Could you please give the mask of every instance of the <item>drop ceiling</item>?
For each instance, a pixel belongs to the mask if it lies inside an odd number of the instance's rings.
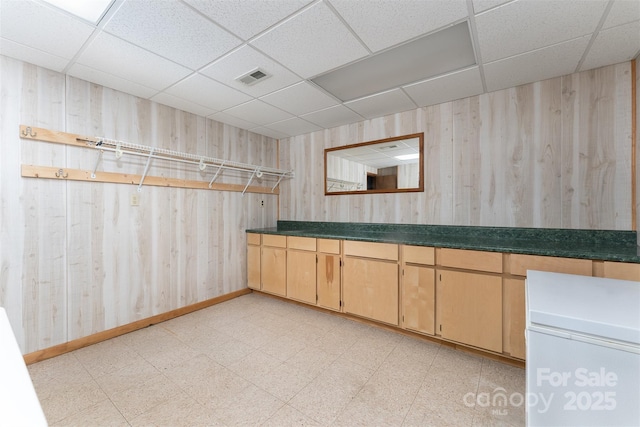
[[[193,0],[113,0],[95,22],[87,21],[41,0],[0,0],[0,54],[27,62],[275,138],[284,138],[537,81],[630,60],[640,54],[640,0]],[[416,61],[398,60],[401,66],[386,73],[373,69],[384,55],[394,55],[404,50],[415,51]],[[451,49],[465,50],[465,41],[448,36],[452,27],[464,29],[470,48],[471,59],[457,60]],[[270,76],[250,86],[235,79],[260,68]],[[353,81],[354,91],[342,83],[342,93],[324,82],[333,78],[335,82]],[[429,58],[452,57],[449,69]],[[435,48],[420,47],[428,37],[439,41]],[[415,68],[426,70],[416,74]]]

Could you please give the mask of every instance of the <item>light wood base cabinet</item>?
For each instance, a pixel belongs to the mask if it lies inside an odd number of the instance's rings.
[[[287,284],[286,291],[287,297],[311,304],[316,304],[316,253],[296,250],[289,250],[287,254]]]
[[[249,288],[257,290],[261,289],[261,246],[247,245],[247,282]]]
[[[502,340],[502,278],[498,276],[445,270],[437,270],[436,274],[440,284],[437,298],[440,309],[440,332],[443,338],[500,353],[503,351]]]
[[[286,272],[287,268],[286,259],[287,253],[285,249],[270,247],[262,247],[261,258],[261,265],[262,287],[263,291],[275,294],[282,296],[286,296]]]
[[[524,359],[526,355],[525,331],[526,325],[525,288],[525,279],[504,278],[503,283],[503,352],[513,357],[517,358]]]
[[[402,283],[402,324],[404,328],[418,332],[433,335],[435,332],[435,271],[433,267],[427,267],[412,265],[405,265],[403,268]]]
[[[340,259],[340,255],[319,253],[317,265],[317,305],[332,310],[339,311],[341,303],[341,280]]]
[[[380,260],[345,257],[343,273],[343,308],[345,312],[398,326],[398,262],[378,261]]]

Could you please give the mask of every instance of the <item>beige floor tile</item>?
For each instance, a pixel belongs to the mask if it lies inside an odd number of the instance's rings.
[[[129,424],[133,427],[143,427],[147,426],[162,427],[194,427],[225,426],[215,415],[215,411],[206,408],[190,397],[186,396],[181,396],[175,399],[171,399],[153,408],[133,419]]]
[[[142,357],[136,352],[118,340],[107,340],[75,351],[74,354],[92,376],[95,378],[112,373],[126,366],[142,360]]]
[[[382,364],[389,354],[393,351],[395,344],[384,340],[379,340],[364,338],[357,341],[351,346],[347,352],[343,353],[342,357],[359,364],[369,369],[375,370]]]
[[[179,387],[190,396],[206,407],[214,409],[226,406],[231,402],[251,384],[251,383],[228,369],[219,365],[215,362],[204,356],[199,356],[180,365],[168,369],[163,373],[169,378]]]
[[[321,425],[289,405],[284,405],[261,426],[266,427],[276,427],[295,426],[304,427],[308,426],[313,427]]]
[[[253,382],[258,386],[284,402],[288,402],[292,398],[314,379],[308,373],[300,371],[285,364],[281,364],[266,374],[254,378]]]
[[[284,363],[296,370],[308,373],[312,377],[314,378],[330,365],[338,357],[337,355],[328,353],[323,350],[309,346],[303,349],[290,358]]]
[[[286,335],[284,335],[272,340],[268,341],[259,348],[259,350],[283,362],[287,360],[305,348],[305,344],[294,338]]]
[[[475,412],[473,408],[467,407],[456,402],[443,399],[422,399],[417,397],[406,416],[402,426],[414,426],[418,427],[431,426],[452,426],[459,427],[472,425]]]
[[[457,350],[444,346],[440,346],[437,354],[431,366],[431,370],[442,371],[447,371],[459,376],[467,376],[473,374],[480,374],[483,360],[483,358],[466,352]]]
[[[438,400],[443,399],[455,402],[460,405],[464,405],[466,401],[472,403],[475,401],[474,397],[478,391],[479,379],[479,375],[459,376],[447,371],[433,371],[433,366],[427,374],[419,391],[418,397],[424,397],[425,400]]]
[[[333,329],[323,336],[313,341],[310,346],[320,349],[329,354],[337,356],[344,354],[348,349],[352,347],[357,340],[357,336],[348,336],[344,335],[337,329]]]
[[[110,400],[105,400],[90,406],[58,422],[50,425],[53,427],[77,427],[81,426],[86,427],[124,427],[130,425]]]
[[[75,356],[75,353],[67,353],[54,358],[49,359],[29,365],[28,370],[35,387],[39,383],[46,383],[50,379],[61,379],[68,382],[69,381],[82,383],[92,379],[91,375]]]
[[[47,420],[50,424],[54,424],[91,406],[107,399],[107,395],[103,392],[95,380],[91,380],[84,382],[74,382],[68,380],[64,382],[59,379],[52,379],[45,385],[39,385],[36,390],[44,413]]]
[[[266,375],[283,363],[279,360],[259,350],[255,350],[236,362],[228,366],[229,369],[245,379],[255,384],[257,380]]]
[[[152,408],[168,401],[185,395],[185,393],[176,385],[163,375],[159,374],[152,377],[143,383],[141,383],[113,395],[111,400],[125,418],[129,421],[146,412]]]
[[[231,338],[227,341],[222,343],[213,343],[205,349],[201,349],[202,353],[206,355],[218,363],[223,366],[229,366],[256,350],[254,348],[243,342],[233,338]]]
[[[216,417],[220,419],[225,425],[232,426],[238,426],[259,425],[265,422],[279,410],[285,403],[265,391],[254,385],[249,385],[241,394],[237,395],[233,402],[222,408],[216,410]]]
[[[101,388],[107,395],[111,397],[116,394],[138,385],[160,374],[160,371],[144,359],[140,358],[134,362],[114,372],[100,376],[95,379]]]

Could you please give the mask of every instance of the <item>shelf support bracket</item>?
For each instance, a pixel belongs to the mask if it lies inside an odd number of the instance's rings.
[[[251,175],[251,176],[244,189],[242,192],[243,197],[245,193],[255,176],[256,174],[256,170],[254,170]]]
[[[142,186],[147,173],[150,166],[151,161],[153,157],[154,150],[155,149],[151,148],[149,156],[146,163],[144,171],[138,186],[137,191],[140,192],[142,191]]]
[[[209,188],[212,188],[212,186],[214,182],[217,178],[223,169],[224,165],[225,162],[223,161],[220,165],[218,169],[211,180],[209,184]]]
[[[284,173],[280,175],[279,178],[273,187],[272,186],[271,192],[274,192],[275,188],[277,188],[280,183],[284,177],[285,177],[286,173]]]
[[[96,172],[101,159],[104,151],[102,150],[100,150],[97,157],[93,170],[91,174],[91,178],[94,179],[96,178]]]

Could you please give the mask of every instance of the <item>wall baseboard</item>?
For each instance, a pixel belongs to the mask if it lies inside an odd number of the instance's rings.
[[[190,305],[133,322],[61,344],[50,347],[27,354],[23,356],[27,365],[42,361],[57,356],[131,332],[187,314],[215,305],[252,292],[250,288],[247,288],[236,291]]]

